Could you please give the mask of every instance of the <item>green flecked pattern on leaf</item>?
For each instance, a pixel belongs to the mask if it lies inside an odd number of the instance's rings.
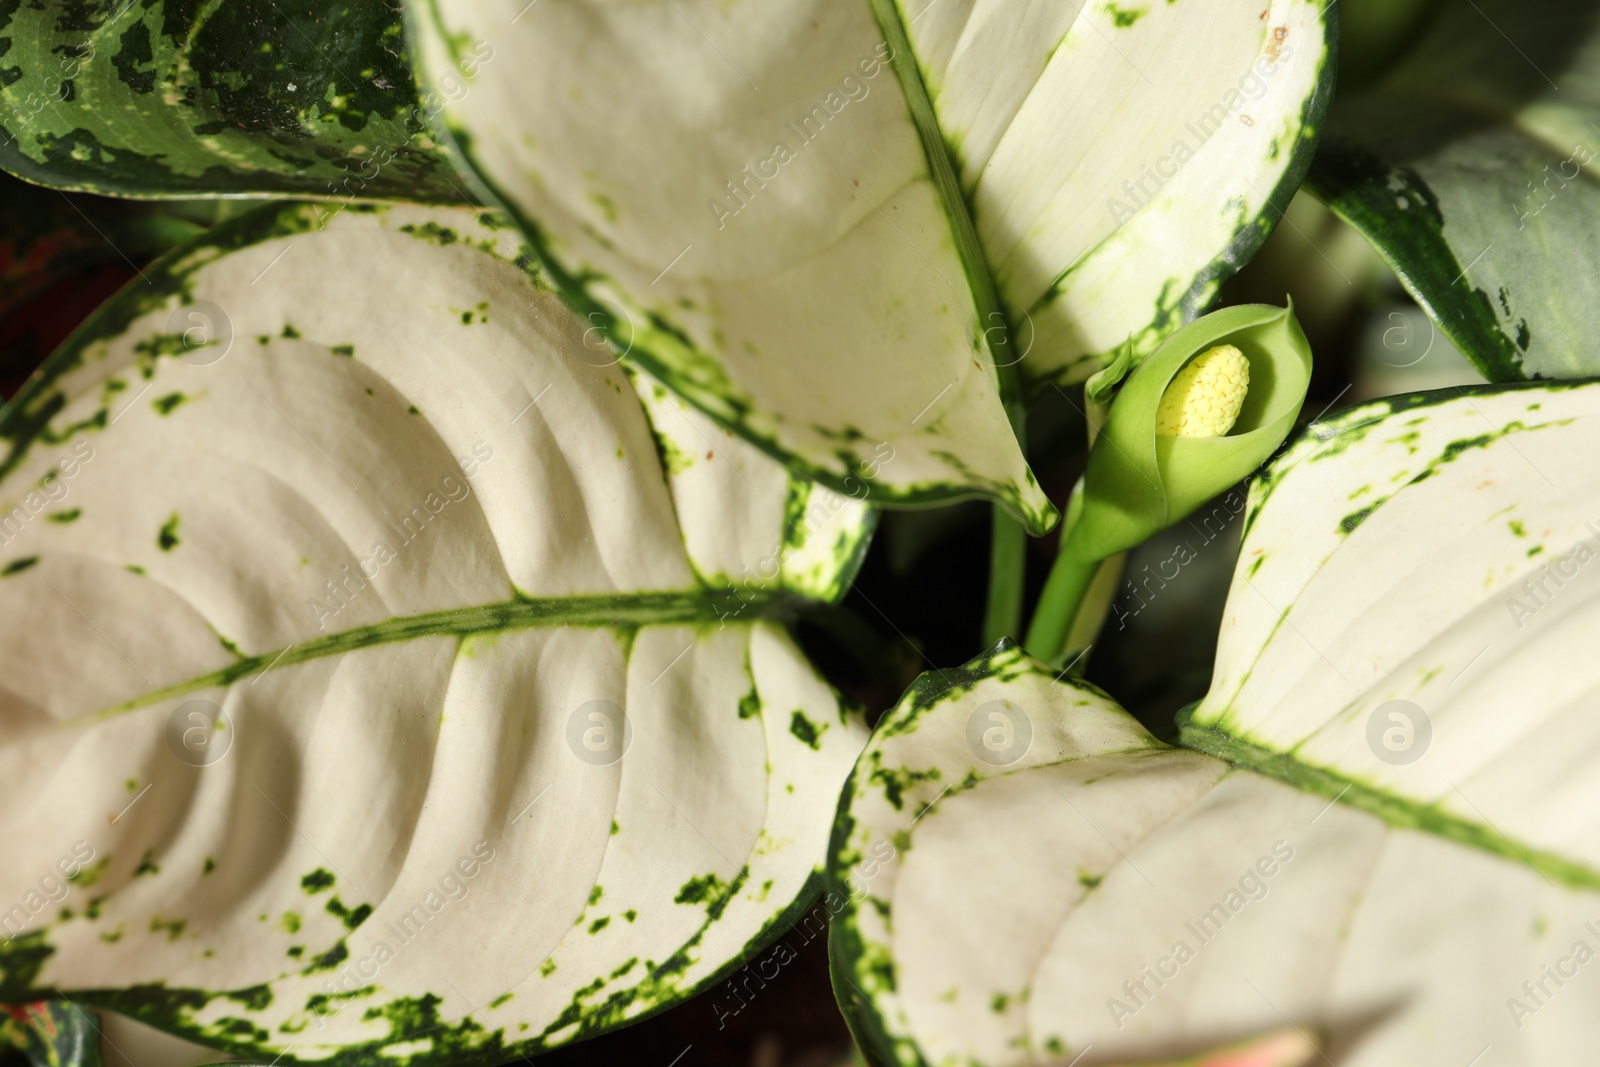
[[[1009,350],[1035,389],[1085,379],[1129,343],[1140,357],[1211,303],[1223,281],[1247,261],[1277,222],[1310,161],[1331,95],[1337,6],[1311,0],[1271,0],[1260,5],[1150,4],[1131,14],[1111,4],[946,4],[939,0],[901,0],[894,4],[938,122],[1012,334]]]
[[[1600,369],[1594,350],[1596,300],[1592,281],[1600,270],[1600,199],[1595,180],[1599,160],[1600,16],[1590,5],[1568,2],[1529,7],[1501,0],[1474,6],[1443,6],[1399,63],[1363,92],[1340,100],[1330,116],[1328,136],[1307,179],[1307,187],[1372,241],[1444,332],[1492,382],[1587,376]],[[1515,48],[1501,30],[1514,25]]]
[[[585,330],[533,272],[514,232],[471,209],[351,208],[326,225],[321,208],[285,204],[242,215],[176,250],[90,320],[0,417],[0,656],[14,665],[0,694],[0,826],[10,850],[0,880],[0,1000],[18,1002],[55,990],[261,1062],[490,1063],[590,1036],[693,996],[777,933],[819,886],[829,804],[863,740],[863,726],[806,662],[771,612],[792,598],[841,595],[872,522],[860,500],[831,499],[668,396],[650,377],[592,357]],[[664,448],[704,448],[675,472]]]
[[[1583,749],[1590,729],[1572,700],[1587,684],[1568,651],[1579,638],[1593,593],[1586,561],[1600,551],[1593,525],[1600,520],[1600,487],[1582,459],[1600,435],[1600,384],[1580,383],[1442,391],[1361,405],[1315,425],[1270,466],[1247,506],[1246,533],[1221,632],[1214,684],[1185,724],[1186,740],[1329,794],[1351,786],[1345,802],[1384,810],[1394,804],[1426,811],[1425,822],[1474,824],[1475,831],[1439,830],[1445,837],[1476,833],[1478,847],[1525,859],[1559,881],[1600,887],[1600,858],[1547,818],[1562,776],[1527,765],[1513,771],[1517,755]],[[1429,720],[1422,758],[1396,763],[1364,733],[1370,720],[1405,729],[1390,713],[1414,714]],[[1512,766],[1498,765],[1494,753],[1509,753]]]
[[[0,167],[31,181],[82,191],[153,197],[286,194],[334,199],[389,197],[449,202],[462,199],[450,164],[428,131],[427,112],[442,106],[438,94],[417,94],[398,12],[379,0],[346,0],[329,5],[301,0],[228,0],[202,5],[173,0],[76,0],[70,3],[4,5],[0,13]],[[470,46],[441,93],[462,93],[494,50],[482,43]]]
[[[861,1041],[885,1064],[1127,1063],[1192,1055],[1291,1025],[1317,1037],[1330,1061],[1358,1066],[1467,1061],[1491,1044],[1510,1062],[1568,1062],[1594,1044],[1597,994],[1578,983],[1537,987],[1547,968],[1571,978],[1600,943],[1600,873],[1591,760],[1600,738],[1588,649],[1600,592],[1600,482],[1586,459],[1600,443],[1600,382],[1443,390],[1361,405],[1314,424],[1269,467],[1254,489],[1209,695],[1184,717],[1180,747],[1162,746],[1105,697],[1003,646],[950,678],[926,675],[883,720],[847,784],[831,847],[830,888],[853,902],[831,936],[836,989]]]
[[[791,474],[786,484],[770,477],[771,461],[731,432],[715,425],[675,394],[638,372],[631,375],[645,406],[677,508],[684,514],[707,515],[730,495],[763,494],[763,517],[780,508],[784,517],[781,535],[775,536],[763,525],[756,540],[757,531],[739,522],[705,522],[688,525],[684,532],[702,582],[734,589],[760,587],[770,583],[782,567],[784,587],[820,601],[836,601],[844,596],[861,564],[876,524],[876,512],[865,503],[871,489],[860,481],[855,495],[845,496]]]
[[[1160,766],[1186,789],[1221,772],[1222,764],[1160,745],[1102,693],[1084,683],[1064,681],[1008,642],[956,671],[928,672],[883,719],[845,787],[830,849],[830,892],[847,901],[829,933],[835,990],[859,1041],[877,1063],[902,1064],[1027,1062],[1030,1049],[1021,1028],[1029,1007],[1026,955],[1019,955],[1012,933],[1036,932],[1084,893],[1076,866],[1015,876],[1027,857],[1050,857],[1057,868],[1064,827],[1074,845],[1083,841],[1057,812],[1063,798],[1037,798],[1032,814],[996,812],[986,831],[973,819],[972,800],[1058,775],[1069,789],[1095,763],[1109,776],[1149,777]],[[946,869],[934,884],[923,835],[949,826],[955,817],[980,866]],[[948,904],[958,898],[988,921],[954,923]],[[937,904],[948,926],[936,932],[926,921]],[[1088,854],[1071,861],[1089,872],[1104,867]],[[1054,1050],[1032,1049],[1039,1060]]]
[[[1103,694],[1054,674],[1005,645],[949,677],[927,674],[881,722],[845,788],[830,853],[830,889],[852,901],[831,934],[836,989],[861,1043],[885,1064],[1124,1064],[1190,1056],[1289,1026],[1317,1036],[1329,1061],[1362,1067],[1468,1061],[1491,1045],[1508,1062],[1578,1062],[1595,1041],[1595,991],[1569,980],[1600,943],[1600,804],[1589,769],[1600,738],[1589,649],[1600,592],[1600,477],[1587,459],[1600,444],[1600,381],[1443,390],[1357,406],[1309,427],[1258,480],[1227,606],[1211,693],[1182,719],[1181,748],[1159,744]]]
[[[911,716],[905,704],[884,721],[900,727],[875,736],[850,781],[834,837],[830,891],[849,902],[830,935],[835,989],[871,1062],[894,1064],[1084,1062],[1116,1064],[1195,1056],[1290,1025],[1319,1036],[1328,1055],[1364,1067],[1401,1062],[1443,1062],[1467,1046],[1579,1050],[1593,1039],[1592,999],[1579,996],[1540,1017],[1537,1037],[1516,1026],[1541,1007],[1514,995],[1516,1013],[1504,1001],[1546,962],[1572,958],[1575,937],[1592,945],[1595,897],[1546,882],[1527,860],[1504,847],[1487,850],[1448,832],[1413,804],[1386,813],[1241,765],[1158,743],[1101,693],[1057,678],[1040,663],[1017,670],[1000,655],[1007,679],[981,680]],[[1001,708],[1020,713],[1032,730],[1027,750],[1007,752],[1011,737],[985,748],[984,733],[1009,721]],[[1468,954],[1452,908],[1493,917],[1472,927]],[[1366,1021],[1372,1011],[1386,1019],[1377,1035]]]
[[[498,59],[483,66],[469,93],[446,104],[436,124],[485,191],[517,217],[552,281],[605,342],[732,431],[838,493],[891,505],[933,504],[981,494],[1003,503],[1037,533],[1049,529],[1057,516],[1027,467],[1003,407],[1000,376],[1006,332],[976,296],[943,197],[890,64],[891,52],[866,5],[794,0],[763,7],[696,0],[654,9],[496,2],[415,0],[406,9],[425,84],[435,85],[462,61],[461,40],[493,39]],[[529,108],[528,99],[562,100],[562,108]]]

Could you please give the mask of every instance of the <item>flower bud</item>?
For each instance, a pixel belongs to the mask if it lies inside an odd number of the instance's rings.
[[[1070,533],[1071,550],[1090,562],[1124,551],[1189,515],[1201,504],[1250,475],[1273,454],[1295,423],[1309,383],[1311,364],[1310,348],[1290,308],[1246,304],[1211,313],[1176,331],[1127,374],[1094,445],[1074,507],[1076,521]]]

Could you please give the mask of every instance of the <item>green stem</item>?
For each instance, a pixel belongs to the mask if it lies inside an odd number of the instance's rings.
[[[1083,559],[1074,548],[1070,536],[1071,530],[1063,530],[1060,548],[1045,585],[1024,643],[1026,650],[1036,658],[1048,663],[1054,661],[1062,652],[1074,618],[1102,561]]]
[[[1070,625],[1064,647],[1064,654],[1076,650],[1086,650],[1096,642],[1118,593],[1126,558],[1126,553],[1120,553],[1099,562],[1095,573]]]
[[[992,507],[992,533],[988,595],[983,626],[983,640],[985,647],[991,647],[1003,637],[1015,638],[1021,631],[1026,547],[1026,531],[1000,504]]]
[[[992,527],[988,594],[983,625],[984,648],[991,647],[1003,637],[1016,638],[1022,627],[1027,535],[1025,528],[998,503],[992,506]],[[1020,444],[1026,441],[1025,409],[1021,403],[1012,402],[1005,405],[1012,429]]]

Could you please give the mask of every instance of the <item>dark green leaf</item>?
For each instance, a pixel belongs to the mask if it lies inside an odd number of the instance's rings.
[[[430,94],[418,99],[398,13],[382,0],[348,0],[331,6],[310,0],[226,0],[206,5],[193,0],[58,0],[48,3],[0,3],[0,167],[30,180],[82,191],[156,197],[283,194],[335,198],[384,196],[442,202],[459,198],[451,170],[426,131],[427,110],[442,105]]]
[[[1307,186],[1372,240],[1449,337],[1492,381],[1583,376],[1600,370],[1592,342],[1596,323],[1595,278],[1600,267],[1600,191],[1593,180],[1600,151],[1600,10],[1589,4],[1563,2],[1534,6],[1490,0],[1443,9],[1395,68],[1362,94],[1338,100]]]

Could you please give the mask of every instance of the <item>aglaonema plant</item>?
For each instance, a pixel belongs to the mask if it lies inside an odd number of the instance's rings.
[[[1371,238],[1443,329],[1498,381],[1589,373],[1574,293],[1586,194],[1550,185],[1516,217],[1573,262],[1472,250],[1512,239],[1479,217],[1503,173],[1529,171],[1589,113],[1480,51],[1495,44],[1472,19],[1406,17],[1419,38],[1330,119],[1339,137],[1311,164],[1330,106],[1339,5],[830,3],[605,5],[455,0],[278,8],[149,4],[36,5],[1,14],[0,167],[44,188],[121,252],[137,278],[85,320],[0,412],[0,1001],[15,1005],[0,1036],[34,1063],[93,1065],[96,1012],[125,1015],[251,1062],[416,1067],[508,1062],[599,1036],[712,990],[805,919],[827,919],[833,987],[861,1054],[871,1064],[1465,1064],[1495,1048],[1511,1062],[1579,1062],[1594,1039],[1592,1000],[1576,977],[1594,898],[1585,639],[1593,383],[1552,381],[1376,400],[1296,427],[1311,379],[1311,347],[1290,306],[1209,307],[1274,226],[1302,179]],[[982,655],[919,678],[873,730],[794,636],[798,615],[829,612],[851,590],[882,508],[937,507],[975,496],[993,506]],[[1090,588],[1117,560],[1247,478],[1252,488],[1209,690],[1160,741],[1088,681],[1069,635],[1105,614]],[[1076,489],[1046,493],[1024,443],[1052,393],[1082,398],[1094,435]],[[42,269],[79,262],[86,234],[21,209],[4,239]],[[1535,16],[1533,53],[1567,79],[1592,77],[1587,22],[1563,36]],[[274,201],[211,214],[181,205],[80,212],[66,193]],[[1497,102],[1463,141],[1443,119],[1411,158],[1414,117],[1461,100]],[[1028,619],[1027,541],[1059,527],[1059,547]],[[5,265],[8,304],[38,291],[28,271]]]

